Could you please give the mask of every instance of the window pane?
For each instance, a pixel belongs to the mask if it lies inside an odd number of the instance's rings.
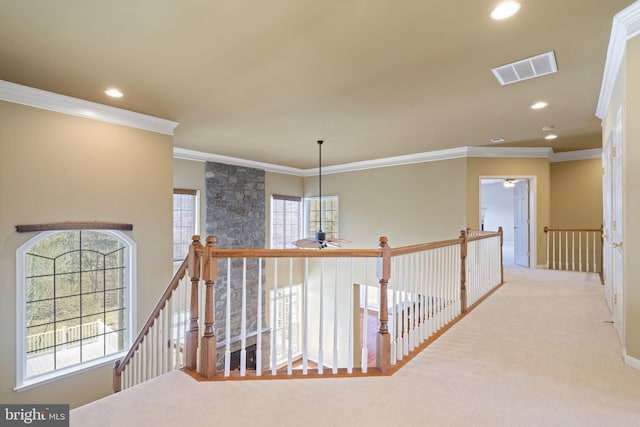
[[[90,231],[83,230],[54,233],[43,238],[24,252],[25,274],[24,282],[26,326],[24,333],[26,369],[22,374],[25,378],[80,364],[86,361],[101,357],[126,348],[128,323],[126,314],[128,251],[124,242],[110,232]],[[116,341],[115,346],[108,346],[107,333]],[[23,365],[18,361],[19,368]]]
[[[188,253],[188,246],[191,244],[193,235],[196,234],[197,224],[196,225],[197,194],[173,194],[173,258],[174,262],[183,261]]]

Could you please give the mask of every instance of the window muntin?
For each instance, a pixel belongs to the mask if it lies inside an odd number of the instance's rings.
[[[198,194],[197,190],[183,189],[174,189],[173,196],[173,263],[179,263],[185,259],[188,253],[188,247],[192,242],[192,238],[194,234],[198,234]]]
[[[305,211],[305,236],[313,238],[318,230],[322,229],[326,234],[326,239],[334,239],[339,238],[339,200],[338,196],[322,196],[322,204],[320,204],[320,198],[314,197],[304,199]]]
[[[93,230],[44,231],[17,250],[17,389],[50,380],[92,366],[108,362],[120,356],[130,346],[133,321],[133,264],[135,244],[123,233],[117,231]]]
[[[282,249],[295,248],[294,242],[300,239],[301,219],[301,198],[295,197],[276,195],[272,195],[271,200],[271,249]]]
[[[302,331],[301,327],[302,315],[302,284],[291,285],[291,289],[287,286],[270,291],[271,301],[271,305],[270,309],[272,314],[276,309],[276,319],[273,331],[275,335],[276,357],[276,363],[281,364],[288,360],[289,345],[291,345],[292,356],[296,356],[302,353]]]

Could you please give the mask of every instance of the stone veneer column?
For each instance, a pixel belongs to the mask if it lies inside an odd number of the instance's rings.
[[[218,248],[265,248],[265,172],[261,170],[217,163],[207,162],[205,169],[206,193],[206,234],[216,236]],[[254,336],[247,340],[247,345],[254,343],[257,325],[256,315],[257,311],[258,262],[248,262],[247,267],[247,334]],[[227,269],[221,265],[215,287],[215,332],[219,342],[225,342],[226,328]],[[239,338],[241,326],[242,272],[242,261],[232,263],[231,316],[231,340]],[[231,348],[232,353],[240,348],[240,342],[234,342]],[[219,367],[223,362],[224,351],[218,351]],[[263,361],[268,362],[268,356],[263,350]],[[263,293],[264,305],[268,304],[268,300]],[[262,337],[268,343],[268,334]],[[263,325],[267,322],[263,316]]]

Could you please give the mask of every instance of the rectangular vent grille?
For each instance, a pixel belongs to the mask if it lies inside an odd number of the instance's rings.
[[[491,70],[501,85],[509,84],[525,80],[550,74],[557,72],[557,64],[554,52],[550,51],[542,54],[497,67]]]

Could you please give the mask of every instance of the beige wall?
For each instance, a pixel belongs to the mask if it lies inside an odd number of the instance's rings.
[[[325,175],[322,176],[323,195],[338,195],[340,199],[340,232],[344,238],[352,240],[351,248],[367,248],[376,247],[380,236],[388,236],[391,247],[455,238],[465,226],[466,204],[466,159],[461,159],[449,160]],[[305,178],[304,190],[306,196],[318,196],[318,177]]]
[[[623,280],[625,328],[625,341],[627,354],[640,361],[640,288],[639,284],[640,266],[638,259],[640,252],[640,198],[640,123],[638,119],[640,112],[640,37],[636,36],[627,43],[626,74],[626,102],[624,115],[625,131],[623,138],[623,187],[624,197],[623,206],[624,226],[623,251],[624,267]]]
[[[593,159],[559,162],[551,163],[550,168],[551,183],[550,212],[550,226],[557,227],[584,228],[599,228],[602,224],[602,159]]]
[[[36,233],[16,233],[14,225],[70,221],[107,221],[133,224],[133,231],[127,234],[137,243],[137,311],[138,329],[146,319],[157,299],[168,283],[171,273],[172,137],[111,124],[74,117],[0,101],[0,282],[4,288],[0,304],[0,317],[3,328],[3,345],[0,351],[0,403],[68,403],[74,407],[112,393],[111,366],[105,366],[20,392],[14,392],[16,359],[15,352],[16,249]]]
[[[467,204],[466,219],[468,227],[479,229],[479,199],[480,177],[501,176],[519,176],[536,178],[536,208],[535,219],[537,251],[537,257],[536,264],[541,265],[546,261],[546,254],[544,244],[544,226],[550,224],[550,171],[549,160],[545,158],[468,158],[467,163]]]

